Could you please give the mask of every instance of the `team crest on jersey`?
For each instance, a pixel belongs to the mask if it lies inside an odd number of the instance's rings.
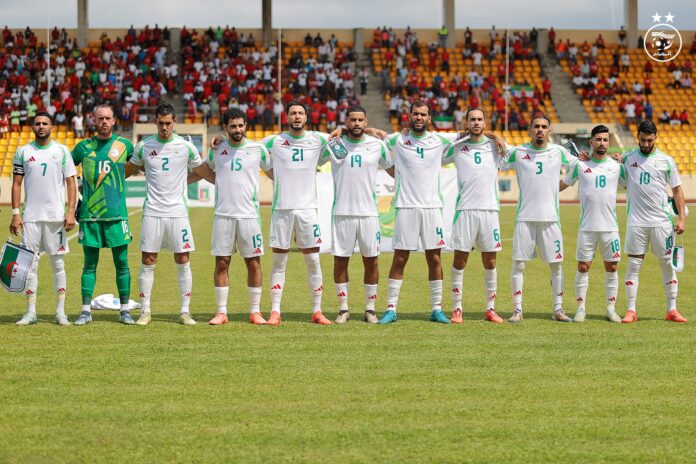
[[[521,159],[526,160],[531,160],[531,156],[530,158],[529,154],[525,154],[525,156]]]
[[[112,158],[116,158],[119,156],[119,152],[116,148],[112,148],[109,152],[109,156]]]

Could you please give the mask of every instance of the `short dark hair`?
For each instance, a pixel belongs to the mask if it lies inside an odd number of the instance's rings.
[[[426,101],[420,100],[414,100],[416,101],[412,102],[409,108],[409,113],[411,113],[412,112],[414,108],[425,107],[429,108],[428,109],[428,114],[431,115],[432,113],[432,109],[430,105]]]
[[[47,112],[44,111],[40,111],[36,113],[32,120],[32,124],[33,126],[34,120],[38,117],[44,117],[48,118],[52,126],[54,122],[54,118]]]
[[[548,123],[550,127],[551,123],[550,117],[545,114],[541,112],[537,112],[532,115],[531,122],[532,122],[536,119],[545,119]]]
[[[594,137],[596,134],[601,133],[609,133],[609,128],[603,125],[598,125],[594,127],[591,132],[591,137]]]
[[[367,116],[367,112],[366,111],[362,106],[358,105],[354,105],[350,107],[349,107],[347,111],[346,110],[346,115],[356,112],[362,113],[366,116]]]
[[[657,133],[657,128],[655,124],[650,120],[645,120],[640,123],[637,130],[637,133],[642,133],[650,135],[656,135]]]
[[[484,116],[484,120],[486,116],[484,109],[478,107],[474,107],[472,108],[468,108],[465,114],[465,120],[469,120],[468,119],[469,114],[473,111],[480,111]]]
[[[245,124],[249,122],[246,113],[237,108],[231,108],[226,110],[223,114],[222,121],[225,126],[229,123],[230,120],[237,119],[243,119]]]
[[[292,100],[286,105],[285,110],[286,114],[289,115],[289,111],[292,106],[299,106],[303,108],[306,114],[310,113],[309,112],[307,107],[302,101],[298,100]]]
[[[170,115],[174,118],[176,118],[175,108],[170,104],[168,103],[160,103],[157,107],[155,113],[155,117]]]

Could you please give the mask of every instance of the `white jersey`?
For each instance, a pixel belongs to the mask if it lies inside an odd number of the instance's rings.
[[[187,178],[189,170],[201,165],[202,161],[196,148],[193,144],[175,133],[170,141],[162,141],[156,136],[148,137],[137,144],[130,162],[137,166],[144,166],[147,192],[143,210],[143,216],[171,217],[188,217],[187,204]]]
[[[485,138],[480,142],[474,142],[467,139],[463,139],[451,145],[443,155],[442,165],[456,163],[458,186],[458,194],[456,210],[492,210],[499,211],[500,207],[498,195],[498,166],[501,160],[501,156],[494,140]]]
[[[216,188],[215,209],[215,215],[233,218],[259,218],[259,169],[270,170],[270,159],[268,151],[264,145],[246,140],[240,146],[233,146],[225,142],[210,150],[206,163],[216,173],[215,184]]]
[[[64,179],[76,175],[76,170],[69,149],[64,145],[52,141],[49,145],[42,147],[33,142],[18,148],[13,160],[13,171],[15,175],[22,175],[24,179],[25,196],[23,216],[23,222],[63,222],[65,218]]]
[[[342,140],[349,154],[343,159],[337,159],[331,156],[327,148],[322,156],[322,163],[330,158],[331,164],[331,170],[334,182],[334,201],[332,214],[336,216],[378,216],[378,210],[376,200],[376,184],[377,172],[379,167],[386,169],[392,166],[392,161],[385,143],[374,137],[365,135],[361,141],[355,141],[343,135]]]
[[[270,153],[274,179],[274,189],[272,209],[290,210],[299,209],[314,209],[318,208],[316,185],[316,171],[322,153],[327,142],[328,135],[319,132],[307,131],[302,137],[295,137],[286,132],[263,139],[263,143]]]
[[[657,149],[651,155],[644,155],[637,149],[625,154],[623,162],[626,174],[628,226],[651,227],[658,227],[672,224],[671,207],[668,202],[667,186],[673,188],[681,185],[681,181],[678,173],[676,164],[672,157]]]
[[[449,146],[450,140],[444,135],[433,132],[425,132],[423,136],[417,137],[412,132],[405,136],[399,133],[391,134],[387,140],[388,147],[392,151],[396,174],[396,188],[394,196],[394,208],[442,208],[443,204],[440,189],[440,171],[443,151]],[[456,139],[457,133],[448,137]]]
[[[508,169],[515,169],[519,192],[516,221],[558,222],[560,218],[559,213],[559,186],[562,165],[572,169],[577,161],[564,147],[554,144],[548,144],[546,148],[537,149],[528,143],[523,145],[511,148],[507,152],[508,161],[504,166]]]
[[[625,183],[624,167],[609,157],[605,157],[601,162],[592,158],[587,161],[579,161],[572,170],[570,170],[564,178],[563,183],[570,186],[579,181],[579,193],[581,205],[580,231],[613,232],[619,230],[616,212],[616,203],[617,189],[620,182]]]

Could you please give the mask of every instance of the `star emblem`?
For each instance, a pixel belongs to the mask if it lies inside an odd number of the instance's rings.
[[[674,18],[673,14],[672,16],[670,11],[665,17],[665,21],[668,23],[673,22]]]
[[[654,24],[655,23],[659,23],[661,19],[661,17],[656,11],[655,15],[652,16]]]

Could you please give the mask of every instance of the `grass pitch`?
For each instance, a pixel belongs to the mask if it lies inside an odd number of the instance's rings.
[[[233,258],[229,307],[232,322],[220,328],[204,324],[214,314],[213,259],[209,253],[211,209],[192,209],[191,216],[198,251],[191,256],[194,281],[192,311],[199,324],[191,328],[176,324],[179,302],[176,271],[170,252],[160,254],[152,300],[154,322],[145,328],[118,325],[116,312],[95,312],[93,325],[63,328],[50,323],[53,316],[52,276],[48,259],[40,261],[39,325],[21,328],[13,326],[24,311],[24,298],[4,293],[0,319],[0,462],[183,462],[685,462],[694,461],[696,429],[696,319],[682,325],[664,322],[664,301],[656,259],[649,255],[641,273],[637,325],[613,324],[603,321],[604,270],[598,261],[591,272],[587,321],[581,325],[551,322],[551,299],[547,265],[531,261],[525,274],[525,321],[519,325],[484,323],[483,274],[478,254],[472,254],[465,276],[465,323],[459,327],[427,323],[429,309],[427,270],[422,254],[414,254],[407,267],[397,323],[384,327],[360,323],[363,299],[361,262],[356,256],[351,262],[350,304],[355,320],[343,326],[320,327],[309,323],[310,311],[303,260],[297,252],[290,255],[283,323],[279,328],[248,325],[245,273],[240,257]],[[498,310],[504,317],[511,313],[509,282],[514,208],[504,207],[501,214],[503,246],[498,265]],[[565,243],[566,310],[573,315],[574,252],[579,208],[565,205],[561,208]],[[68,276],[67,311],[72,321],[80,310],[79,283],[82,260],[81,248],[74,239],[66,261]],[[680,276],[680,307],[684,316],[694,318],[694,273],[689,253],[696,245],[687,223],[687,268]],[[111,257],[105,249],[101,256],[96,294],[116,291]],[[331,255],[321,256],[325,282],[324,312],[335,316]],[[139,212],[130,218],[135,237],[130,254],[133,296],[137,295]],[[381,278],[377,312],[383,312],[391,253],[380,256]],[[263,259],[264,279],[263,312],[268,316],[268,275],[271,264],[270,251]],[[445,291],[453,255],[444,253]],[[620,287],[617,309],[623,315],[626,295]],[[9,225],[9,209],[3,209],[0,219]],[[268,209],[264,209],[264,231],[268,229]],[[618,266],[622,280],[626,262]]]

